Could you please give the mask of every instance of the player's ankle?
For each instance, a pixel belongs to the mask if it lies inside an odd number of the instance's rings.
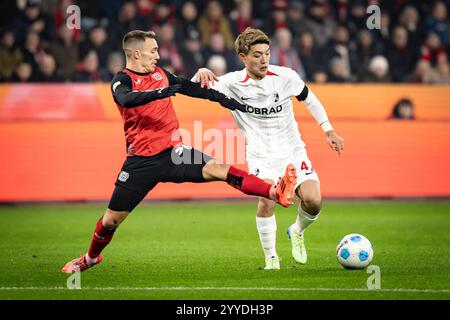
[[[277,192],[276,192],[277,190],[275,185],[274,185],[270,188],[269,193],[270,199],[276,202],[277,202],[278,198],[277,197]]]
[[[303,233],[300,227],[296,222],[293,226],[292,230],[295,234],[299,235],[303,235],[301,234]]]
[[[92,258],[90,257],[88,253],[87,254],[86,252],[85,257],[86,262],[89,266],[94,264],[97,263],[98,259],[98,257]]]

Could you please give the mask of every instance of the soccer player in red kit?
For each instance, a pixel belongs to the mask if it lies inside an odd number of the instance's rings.
[[[66,273],[81,272],[101,262],[102,258],[101,252],[111,240],[116,229],[130,213],[159,182],[192,182],[199,183],[213,181],[225,181],[231,186],[246,194],[258,196],[273,200],[285,207],[292,205],[296,176],[295,167],[288,165],[285,173],[276,186],[269,184],[245,171],[232,166],[218,163],[212,158],[190,147],[183,145],[179,130],[179,124],[170,97],[178,93],[218,102],[225,108],[247,112],[245,106],[215,90],[203,88],[198,84],[172,74],[156,65],[159,58],[155,32],[135,30],[126,34],[123,40],[123,47],[126,57],[126,69],[118,73],[112,81],[112,94],[124,121],[127,152],[127,158],[118,176],[113,193],[106,211],[96,224],[95,231],[88,252],[80,257],[69,262],[60,270]]]

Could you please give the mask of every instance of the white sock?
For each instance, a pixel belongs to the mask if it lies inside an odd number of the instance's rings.
[[[270,217],[256,217],[257,231],[258,229],[259,236],[264,253],[266,258],[274,256],[278,256],[275,249],[276,245],[276,233],[277,227],[276,223],[275,214]]]
[[[298,214],[294,228],[294,231],[298,234],[302,234],[308,226],[312,224],[313,222],[317,220],[318,216],[318,214],[314,216],[306,212],[302,209],[301,205],[299,205],[298,210]]]
[[[96,258],[91,258],[88,254],[87,252],[85,255],[86,262],[88,265],[92,265],[96,263],[98,261],[98,257]]]

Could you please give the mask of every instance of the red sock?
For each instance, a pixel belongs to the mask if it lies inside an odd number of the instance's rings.
[[[103,225],[102,221],[103,219],[103,215],[98,221],[96,225],[95,231],[92,239],[88,253],[89,257],[92,258],[97,258],[105,247],[107,246],[112,239],[115,229],[111,230],[106,229]]]
[[[267,198],[272,200],[271,193],[272,185],[255,176],[256,175],[251,175],[247,172],[239,169],[235,167],[231,166],[228,172],[226,182],[233,187],[241,191],[246,194],[259,196]]]

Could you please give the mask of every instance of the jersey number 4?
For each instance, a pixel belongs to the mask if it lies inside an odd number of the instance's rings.
[[[303,161],[301,165],[301,170],[308,170],[309,171],[310,170],[306,163],[306,162]],[[312,167],[311,170],[312,172]]]

